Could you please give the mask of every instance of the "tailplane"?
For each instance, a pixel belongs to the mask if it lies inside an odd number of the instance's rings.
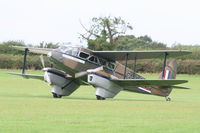
[[[171,60],[167,66],[165,67],[164,72],[165,73],[161,72],[161,74],[160,72],[159,79],[167,80],[172,79],[176,79],[177,67],[177,65],[176,60]],[[152,93],[156,95],[162,96],[166,97],[170,95],[168,94],[170,94],[172,90],[172,86],[168,85],[170,86],[165,86],[155,87],[155,89],[152,89]]]

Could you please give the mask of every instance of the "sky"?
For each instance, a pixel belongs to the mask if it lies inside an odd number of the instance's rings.
[[[131,24],[134,30],[126,32],[129,34],[137,36],[148,35],[155,41],[164,43],[170,46],[175,43],[188,44],[193,45],[200,44],[200,1],[198,0],[122,0],[52,0],[0,0],[0,42],[12,40],[21,40],[28,44],[38,45],[42,41],[46,42],[61,43],[66,43],[70,42],[77,45],[83,45],[84,43],[79,41],[79,33],[85,33],[79,21],[88,28],[93,17],[113,16],[120,17]]]

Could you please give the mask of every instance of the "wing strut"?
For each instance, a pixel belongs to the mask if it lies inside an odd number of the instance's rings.
[[[124,76],[124,80],[126,78],[126,74],[127,62],[128,58],[128,54],[127,52],[125,59],[125,63],[126,61],[125,65]]]
[[[134,72],[136,73],[136,64],[137,58],[135,56],[134,68]]]
[[[164,54],[164,60],[162,73],[162,79],[164,79],[164,73],[166,65],[166,61],[168,53],[166,51]]]
[[[24,59],[22,69],[22,74],[25,74],[26,64],[27,54],[29,50],[27,49],[29,48],[25,48],[24,57]]]

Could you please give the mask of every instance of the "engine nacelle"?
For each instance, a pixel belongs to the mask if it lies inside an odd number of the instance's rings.
[[[70,79],[70,80],[66,78],[65,77],[66,74],[61,71],[56,70],[56,71],[53,69],[49,69],[45,71],[44,78],[46,82],[47,82],[51,85],[52,89],[52,93],[55,93],[62,96],[68,96],[74,92],[80,85],[76,83],[74,79]]]
[[[104,98],[112,98],[120,92],[123,88],[109,80],[108,78],[100,75],[94,74],[89,74],[88,77],[88,83],[92,84],[96,89],[96,95],[99,96],[103,97]]]

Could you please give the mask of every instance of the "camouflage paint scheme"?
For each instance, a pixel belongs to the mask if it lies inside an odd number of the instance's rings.
[[[175,60],[171,60],[169,64],[163,68],[163,72],[160,73],[158,80],[152,80],[146,79],[135,72],[131,69],[124,65],[120,63],[125,60],[125,64],[130,63],[134,60],[139,59],[161,58],[164,54],[166,60],[166,56],[173,57],[185,55],[190,53],[189,51],[179,50],[170,50],[148,51],[94,51],[78,46],[61,46],[60,48],[56,49],[27,48],[30,52],[42,54],[46,54],[50,60],[53,64],[53,68],[44,68],[45,73],[44,76],[40,75],[33,75],[22,73],[23,74],[15,73],[10,73],[10,74],[24,77],[25,78],[31,78],[43,80],[48,83],[52,86],[52,91],[53,97],[58,98],[72,94],[80,85],[84,85],[89,84],[96,88],[96,95],[98,100],[103,100],[106,98],[112,98],[118,94],[122,90],[139,93],[147,94],[151,94],[159,96],[167,97],[171,93],[173,86],[179,84],[187,82],[186,80],[175,80],[176,76],[177,69],[177,65]],[[15,47],[22,50],[25,47]],[[102,70],[98,69],[103,66]],[[80,75],[77,78],[76,75]],[[166,100],[170,100],[168,97]]]
[[[55,65],[60,69],[65,68],[65,72],[66,70],[69,74],[73,75],[77,72],[83,71],[87,71],[89,69],[94,69],[102,65],[96,64],[94,63],[76,56],[76,57],[73,58],[77,58],[84,61],[84,63],[79,62],[76,60],[69,58],[65,58],[59,50],[55,50],[54,53],[55,56],[53,58],[57,61],[59,60],[62,65],[65,65],[61,67],[56,61]],[[166,97],[171,93],[172,89],[171,87],[164,87],[140,86],[142,87],[134,86],[128,86],[123,88],[125,89],[123,90],[134,92],[146,94],[151,94]],[[112,76],[114,76],[119,79],[123,79],[124,77],[125,66],[120,63],[117,60],[115,63],[115,69],[113,70],[109,69],[105,69],[102,71],[95,72],[98,74],[108,78],[108,79]],[[164,79],[175,79],[176,77],[176,73],[177,65],[175,60],[173,60],[166,66],[165,71],[165,72],[168,71],[171,75],[168,77],[164,76],[167,77]],[[126,79],[146,79],[136,73],[131,69],[127,67],[126,70]],[[85,48],[75,47],[77,48],[81,51],[90,54],[88,55],[93,55],[92,50],[86,49]],[[82,78],[86,83],[87,81],[87,77],[85,76],[86,77]],[[159,79],[162,79],[162,73],[160,73]],[[131,78],[130,76],[129,78],[128,74],[132,74]]]

